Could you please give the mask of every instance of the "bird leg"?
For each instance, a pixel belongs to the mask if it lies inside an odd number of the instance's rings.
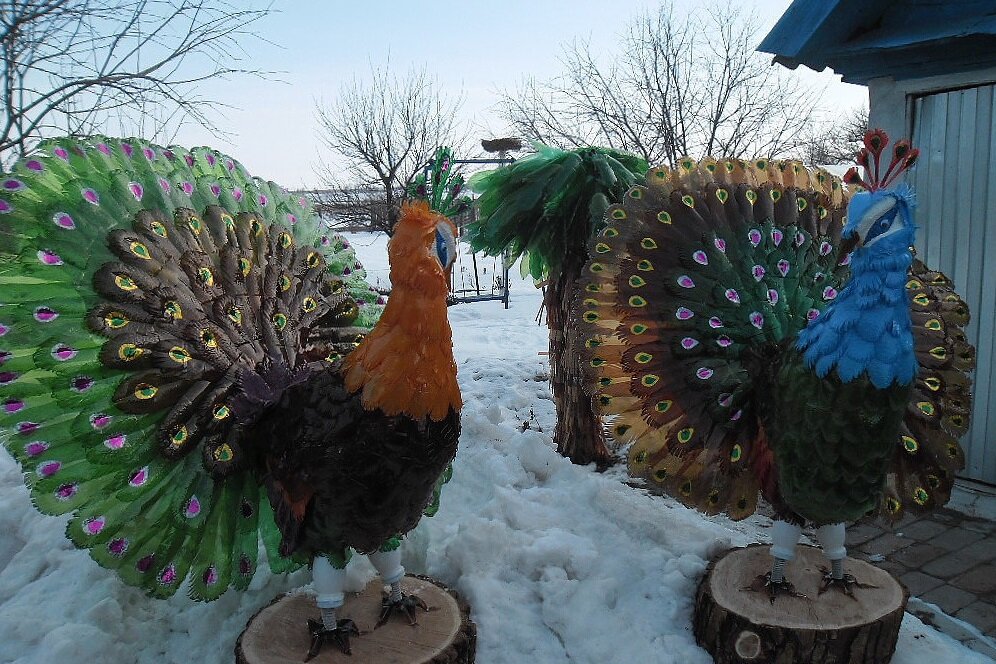
[[[824,556],[831,562],[831,569],[821,568],[825,575],[819,591],[820,595],[832,588],[854,598],[853,588],[873,588],[878,586],[858,582],[853,575],[844,573],[843,564],[847,552],[844,545],[846,528],[844,523],[822,525],[817,529],[816,534],[822,548]]]
[[[405,595],[401,589],[401,580],[406,572],[400,562],[401,558],[400,543],[391,550],[382,550],[369,555],[369,559],[376,569],[385,583],[390,585],[390,591],[383,597],[381,615],[374,629],[387,623],[393,613],[398,611],[402,612],[408,617],[409,623],[413,626],[417,624],[416,609],[419,608],[428,611],[428,607],[422,599],[415,595]]]
[[[308,661],[317,655],[327,643],[334,643],[344,654],[351,654],[350,635],[359,635],[359,630],[351,619],[337,619],[336,610],[344,604],[345,565],[337,566],[324,556],[319,555],[314,558],[312,567],[313,584],[317,594],[316,602],[321,612],[321,621],[308,619],[308,627],[311,638],[310,648],[304,661]]]
[[[801,534],[801,526],[789,523],[785,521],[776,520],[773,525],[771,554],[773,558],[773,563],[771,571],[754,579],[752,583],[741,590],[766,591],[772,604],[778,595],[787,595],[795,597],[807,597],[803,594],[796,592],[793,584],[784,578],[784,570],[787,563],[795,557],[795,549]]]

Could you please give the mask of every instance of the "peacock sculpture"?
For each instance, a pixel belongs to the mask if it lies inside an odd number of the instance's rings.
[[[170,597],[183,586],[194,600],[214,600],[229,588],[246,589],[256,570],[260,539],[274,573],[312,564],[322,621],[309,621],[313,657],[328,640],[348,651],[352,622],[338,619],[345,565],[353,549],[368,554],[392,592],[384,599],[382,622],[400,608],[413,620],[419,598],[402,596],[399,538],[434,510],[458,442],[460,401],[446,309],[446,272],[454,257],[454,227],[422,203],[405,208],[389,248],[394,294],[382,309],[346,241],[326,234],[303,200],[248,174],[238,162],[211,149],[165,148],[134,139],[48,140],[1,179],[0,212],[0,396],[4,446],[21,464],[36,507],[45,514],[72,513],[66,535],[99,563],[155,597]]]
[[[613,440],[628,445],[630,471],[691,507],[741,520],[755,511],[760,493],[776,510],[772,571],[754,584],[755,590],[794,592],[783,573],[806,523],[814,525],[831,568],[821,587],[853,592],[855,580],[844,572],[844,524],[874,512],[895,521],[907,510],[922,511],[944,504],[964,460],[958,439],[968,428],[974,351],[962,331],[970,314],[948,279],[914,258],[914,197],[907,185],[889,188],[918,155],[905,140],[896,143],[887,169],[880,159],[889,139],[882,131],[869,132],[857,162],[869,173],[863,180],[853,168],[843,179],[861,189],[849,197],[835,176],[791,162],[684,159],[676,169],[656,168],[607,213],[608,224],[592,242],[576,316],[586,330],[587,383],[606,417]]]
[[[554,442],[559,452],[576,463],[608,466],[614,461],[606,445],[599,416],[584,388],[580,363],[581,333],[570,312],[588,253],[588,241],[603,224],[604,214],[611,202],[616,202],[646,173],[647,163],[643,159],[621,151],[596,147],[563,150],[535,143],[535,153],[502,168],[473,175],[469,184],[480,196],[477,202],[479,218],[467,226],[467,236],[473,249],[519,261],[537,283],[544,284],[544,304],[549,332],[550,385],[558,411]]]

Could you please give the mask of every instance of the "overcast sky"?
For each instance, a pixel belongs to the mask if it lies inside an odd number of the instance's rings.
[[[316,100],[332,102],[340,85],[369,75],[371,65],[382,66],[388,61],[401,71],[424,64],[447,93],[465,95],[464,118],[481,138],[505,135],[508,129],[493,110],[501,90],[512,90],[525,74],[547,79],[559,73],[560,45],[577,37],[588,38],[597,49],[608,52],[627,21],[634,15],[659,3],[651,0],[462,0],[411,0],[407,2],[347,0],[275,0],[276,13],[261,22],[257,30],[266,40],[246,44],[250,66],[278,72],[279,81],[244,78],[218,84],[210,94],[232,105],[216,123],[232,135],[231,140],[219,138],[198,127],[184,127],[174,142],[188,146],[206,144],[228,152],[243,162],[251,172],[291,188],[319,185],[316,168],[323,158],[315,117]],[[841,110],[866,104],[866,88],[842,83],[830,70],[817,74],[800,66],[799,75],[826,90],[826,108]],[[745,0],[742,4],[755,14],[764,35],[788,6],[791,0]],[[709,0],[675,0],[679,9],[703,5]]]

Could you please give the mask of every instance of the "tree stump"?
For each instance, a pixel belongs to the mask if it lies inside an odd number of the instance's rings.
[[[408,575],[401,581],[404,593],[418,595],[429,606],[429,612],[418,610],[418,624],[412,627],[403,615],[397,613],[382,627],[373,629],[379,617],[383,585],[378,577],[359,593],[347,596],[344,606],[337,613],[340,618],[352,618],[362,634],[351,639],[352,656],[344,654],[333,645],[327,645],[309,664],[473,664],[476,650],[476,627],[469,617],[469,607],[450,589],[429,577]],[[238,639],[235,650],[236,664],[301,664],[308,652],[310,640],[306,625],[308,618],[318,619],[319,613],[312,594],[288,593],[280,596],[253,616]]]
[[[874,588],[854,588],[854,599],[833,589],[818,595],[823,573],[820,568],[829,566],[820,549],[809,546],[798,546],[796,558],[786,566],[786,577],[805,598],[780,595],[772,605],[766,591],[758,592],[741,590],[770,570],[772,560],[766,544],[727,551],[711,562],[697,592],[694,615],[694,632],[697,642],[711,654],[717,664],[765,663],[784,664],[803,662],[810,664],[886,664],[893,656],[909,592],[888,573],[865,562],[849,558],[845,562],[845,572],[855,576],[858,582],[878,586]]]

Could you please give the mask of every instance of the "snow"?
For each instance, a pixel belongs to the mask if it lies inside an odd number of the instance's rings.
[[[449,310],[464,402],[460,449],[437,516],[423,520],[404,543],[404,563],[410,572],[431,574],[458,590],[470,603],[478,629],[478,660],[481,664],[558,663],[708,663],[711,658],[695,644],[690,625],[694,591],[709,558],[728,547],[766,540],[770,521],[758,516],[741,522],[704,517],[668,499],[651,496],[627,484],[623,467],[599,475],[590,467],[577,467],[554,452],[551,436],[556,417],[547,381],[546,328],[535,323],[541,295],[513,269],[511,307],[506,311],[499,302],[457,305]],[[5,452],[0,457],[0,662],[27,664],[69,661],[162,663],[231,661],[235,641],[250,616],[279,593],[308,584],[307,572],[274,578],[262,563],[248,593],[229,592],[213,604],[196,603],[181,595],[165,601],[149,599],[97,565],[63,537],[65,520],[42,516],[33,510],[16,464]],[[894,660],[894,664],[985,662],[989,660],[907,613]],[[349,237],[372,279],[387,283],[386,257],[383,237],[358,234]],[[375,574],[367,561],[358,555],[349,566],[348,590],[360,590]]]

